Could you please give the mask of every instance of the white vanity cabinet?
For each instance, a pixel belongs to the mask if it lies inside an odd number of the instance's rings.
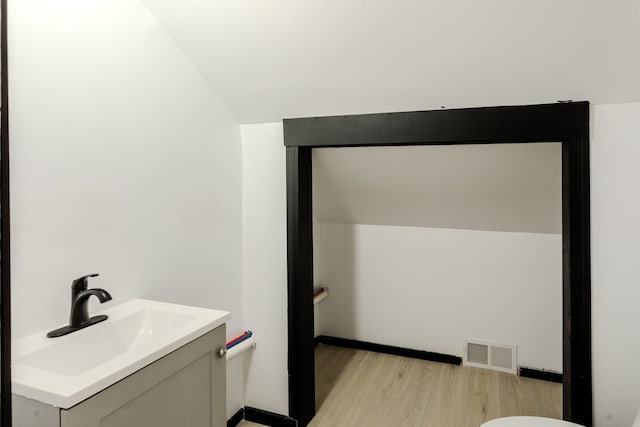
[[[225,324],[222,325],[183,346],[68,409],[61,409],[14,394],[14,427],[175,427],[179,426],[200,427],[226,427],[226,359],[218,354],[225,345]]]

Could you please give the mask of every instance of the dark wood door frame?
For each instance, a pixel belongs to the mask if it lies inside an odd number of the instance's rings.
[[[1,12],[1,40],[0,44],[1,82],[1,118],[0,165],[0,217],[1,221],[0,232],[0,339],[1,346],[0,355],[0,375],[1,379],[0,398],[0,422],[3,427],[10,427],[12,414],[11,401],[11,322],[10,299],[10,241],[9,200],[9,158],[8,87],[7,54],[7,0],[1,0],[0,4]]]
[[[497,107],[291,119],[284,119],[284,139],[287,161],[288,320],[289,415],[298,421],[300,426],[306,426],[315,414],[314,365],[312,180],[312,148],[380,146],[473,144],[562,142],[563,291],[563,411],[565,420],[592,427],[591,318],[590,225],[589,123],[589,102],[574,102],[539,105]]]

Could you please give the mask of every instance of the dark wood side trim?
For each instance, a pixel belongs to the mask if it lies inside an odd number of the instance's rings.
[[[590,253],[590,175],[589,140],[588,136],[568,136],[563,145],[563,182],[562,186],[563,208],[563,307],[563,417],[580,425],[592,426],[592,388],[591,317],[591,276]]]
[[[589,109],[587,101],[574,103],[459,109],[394,113],[288,119],[284,120],[285,146],[329,147],[431,144],[529,142],[560,141],[568,135],[588,137],[588,123]]]
[[[297,424],[296,420],[286,416],[250,407],[244,407],[244,415],[246,420],[268,426],[277,427],[296,427]]]
[[[240,408],[227,422],[227,427],[235,427],[241,423],[243,421],[244,417],[244,408]]]
[[[519,376],[523,377],[541,380],[557,383],[563,383],[563,374],[558,372],[537,369],[524,367],[519,367]]]
[[[458,365],[462,365],[462,358],[457,356],[426,351],[386,345],[361,341],[321,335],[315,338],[317,343],[329,345],[356,349],[369,351],[406,357],[443,363]]]
[[[313,352],[314,348],[313,285],[313,247],[311,149],[303,147],[288,147],[286,151],[287,181],[288,278],[288,342],[289,396],[289,415],[303,425],[307,425],[315,414],[315,378]]]
[[[0,419],[2,427],[10,427],[12,418],[11,395],[11,327],[10,292],[11,288],[10,257],[10,213],[9,182],[9,124],[7,42],[7,0],[1,0],[1,36],[0,51],[1,75],[1,124],[0,159],[0,216],[1,220],[0,231],[0,338],[1,345],[0,366],[1,387],[0,392]]]
[[[311,182],[311,148],[322,147],[459,144],[557,141],[563,144],[563,398],[565,420],[592,427],[591,321],[589,167],[589,102],[498,107],[293,119],[284,120],[284,134],[287,157],[288,255],[289,396],[290,416],[298,420],[300,426],[306,426],[314,414],[315,391],[313,385],[313,276]]]

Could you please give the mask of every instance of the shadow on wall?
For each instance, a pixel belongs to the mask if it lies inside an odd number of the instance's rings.
[[[331,294],[326,300],[315,306],[317,323],[315,336],[333,333],[337,337],[353,339],[359,335],[356,315],[357,307],[356,303],[355,266],[357,255],[354,242],[353,228],[345,229],[338,244],[331,244],[331,237],[325,224],[314,221],[314,257],[316,264],[314,271],[317,283],[328,286]],[[341,326],[339,331],[327,327],[327,321],[338,314]]]

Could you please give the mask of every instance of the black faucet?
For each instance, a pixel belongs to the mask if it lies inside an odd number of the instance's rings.
[[[72,282],[71,291],[71,311],[69,325],[50,331],[46,336],[51,338],[65,335],[108,319],[106,315],[102,315],[89,317],[88,308],[88,300],[93,294],[97,297],[101,303],[103,303],[112,299],[111,295],[103,289],[88,289],[88,278],[98,276],[98,274],[91,274],[80,277]]]

